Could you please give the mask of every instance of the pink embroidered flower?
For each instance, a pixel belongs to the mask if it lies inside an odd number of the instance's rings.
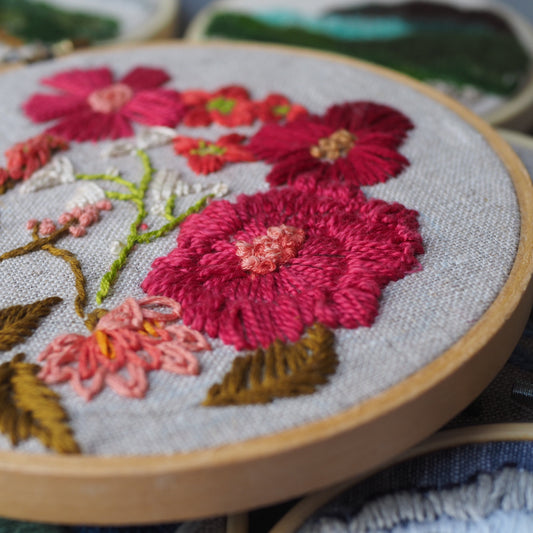
[[[36,171],[49,162],[53,154],[62,150],[67,150],[69,146],[67,141],[60,137],[44,133],[16,144],[10,148],[5,152],[7,172],[10,178],[14,180],[27,179]]]
[[[309,115],[307,109],[302,105],[290,103],[290,100],[281,94],[274,93],[269,95],[262,101],[256,103],[256,111],[258,119],[264,122],[278,122],[284,120],[290,122],[300,117]]]
[[[180,155],[187,157],[189,167],[197,174],[208,174],[219,170],[230,162],[236,162],[255,161],[254,157],[248,149],[241,144],[247,139],[246,137],[238,134],[230,134],[221,137],[215,142],[208,141],[200,138],[193,138],[182,136],[177,136],[173,141],[175,152]]]
[[[236,85],[230,85],[222,88],[211,93],[201,90],[191,90],[182,92],[182,97],[186,107],[186,113],[183,121],[186,126],[194,127],[207,126],[214,122],[227,127],[233,127],[241,125],[250,125],[256,120],[254,105],[250,99],[248,91],[244,88]]]
[[[107,385],[120,395],[133,398],[143,398],[148,388],[147,372],[163,369],[176,374],[194,375],[200,372],[198,363],[192,352],[211,349],[209,345],[201,334],[183,325],[174,324],[181,314],[180,304],[168,298],[149,297],[137,302],[131,298],[101,318],[90,337],[74,334],[66,334],[55,339],[39,356],[39,361],[45,362],[39,375],[48,385],[69,381],[73,389],[87,401],[96,395]],[[167,312],[157,312],[153,307],[165,308]]]
[[[184,323],[239,349],[267,347],[276,339],[297,341],[307,326],[319,321],[329,328],[370,326],[377,314],[381,290],[391,281],[397,280],[418,268],[417,254],[424,253],[418,229],[417,213],[397,203],[391,204],[375,199],[368,201],[357,187],[315,185],[313,176],[303,176],[294,186],[249,196],[241,195],[235,204],[222,200],[211,203],[202,213],[192,215],[182,224],[177,247],[168,256],[157,259],[142,286],[148,294],[168,296],[182,303]]]
[[[35,122],[45,122],[58,119],[57,123],[46,131],[77,141],[98,140],[107,138],[114,139],[133,135],[131,121],[150,126],[164,126],[173,127],[182,119],[184,108],[179,92],[163,89],[159,87],[170,79],[166,72],[160,69],[143,67],[136,67],[118,81],[114,82],[111,70],[107,68],[76,69],[60,73],[41,81],[43,83],[60,90],[61,94],[35,94],[24,105],[25,112]]]
[[[332,180],[359,185],[370,185],[385,181],[401,172],[410,162],[396,150],[406,137],[407,131],[413,127],[409,119],[398,111],[390,107],[370,102],[352,102],[330,107],[323,116],[302,117],[285,125],[267,124],[252,138],[249,147],[256,157],[275,165],[266,178],[271,185],[291,183],[303,172],[311,172],[324,180]]]

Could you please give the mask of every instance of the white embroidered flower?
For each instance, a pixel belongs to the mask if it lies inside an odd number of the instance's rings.
[[[121,241],[115,240],[111,242],[110,247],[110,251],[112,255],[117,257],[119,256],[122,249],[123,249],[124,245]]]
[[[90,182],[82,183],[76,190],[72,198],[66,203],[65,207],[67,211],[70,211],[77,207],[82,208],[89,204],[93,204],[106,199],[105,193],[103,189],[94,183]]]
[[[19,192],[22,194],[33,192],[63,184],[69,183],[73,183],[75,180],[74,168],[70,160],[64,156],[56,156],[47,164],[32,174],[30,178],[23,183],[19,188]]]
[[[150,187],[152,200],[156,203],[165,203],[172,194],[177,194],[176,190],[182,182],[180,178],[181,174],[175,169],[161,169],[156,172],[154,176]]]
[[[228,194],[229,190],[227,183],[221,182],[217,182],[211,189],[211,194],[212,194],[216,197],[220,198]]]
[[[134,154],[139,149],[144,150],[169,144],[176,135],[176,131],[171,128],[160,126],[158,127],[146,128],[141,131],[137,136],[132,139],[122,139],[112,143],[107,146],[102,153],[105,158],[116,157]]]

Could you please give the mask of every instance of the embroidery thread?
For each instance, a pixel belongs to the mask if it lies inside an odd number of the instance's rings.
[[[165,295],[182,303],[184,323],[239,349],[267,347],[277,339],[296,342],[306,327],[318,321],[330,328],[370,326],[377,315],[381,290],[388,284],[419,268],[416,256],[424,251],[418,230],[417,213],[402,206],[374,199],[367,201],[360,190],[339,185],[326,187],[319,181],[314,190],[310,189],[311,180],[304,176],[294,186],[249,196],[241,195],[234,204],[223,200],[213,202],[200,214],[192,215],[182,224],[177,246],[168,256],[157,259],[141,287],[150,295]],[[251,271],[243,264],[245,246],[240,243],[247,243],[255,249],[248,257],[263,263],[259,270]],[[272,234],[283,232],[283,226],[290,227],[292,236],[282,235],[273,249]],[[271,251],[256,253],[255,247],[262,243]],[[272,259],[271,252],[278,254],[271,267],[263,268]]]
[[[243,145],[247,137],[236,134],[230,134],[221,137],[217,140],[212,142],[199,138],[193,138],[182,136],[178,136],[174,138],[173,143],[175,152],[186,157],[190,168],[197,174],[202,174],[206,175],[217,171],[224,167],[227,163],[248,162],[254,161],[255,158],[248,148]]]
[[[59,135],[71,140],[82,141],[109,139],[133,136],[132,121],[148,126],[162,126],[173,127],[182,119],[185,109],[178,91],[160,88],[171,78],[163,69],[139,67],[132,70],[117,82],[113,82],[112,72],[109,68],[76,69],[60,73],[48,78],[43,79],[42,83],[59,90],[60,94],[34,94],[23,106],[26,113],[33,121],[39,123],[57,120],[56,124],[48,128],[47,133]]]
[[[284,124],[266,124],[250,141],[249,148],[259,160],[263,160],[274,165],[266,179],[273,186],[291,184],[301,173],[311,173],[324,181],[339,182],[357,185],[373,185],[387,180],[398,175],[410,162],[397,151],[413,125],[407,117],[391,107],[371,102],[359,101],[331,106],[323,116],[314,115]]]
[[[25,305],[16,305],[0,310],[0,351],[5,351],[9,350],[32,335],[37,328],[41,319],[49,315],[54,306],[58,305],[63,300],[58,297],[51,297],[46,299]]]
[[[148,371],[162,370],[181,375],[195,375],[199,373],[200,367],[193,353],[212,348],[201,334],[181,324],[175,324],[181,315],[181,306],[171,299],[159,297],[149,297],[137,302],[131,297],[113,311],[92,314],[90,322],[98,321],[89,337],[75,334],[68,334],[57,337],[39,356],[38,360],[44,363],[39,377],[50,385],[69,381],[76,394],[89,401],[107,385],[118,394],[130,398],[144,398],[148,389]],[[152,307],[163,307],[167,312],[156,312]]]
[[[338,364],[338,359],[334,349],[334,335],[326,328],[318,323],[307,329],[306,336],[294,344],[287,344],[277,340],[266,350],[258,349],[255,353],[235,358],[231,369],[224,377],[222,383],[213,385],[209,390],[202,406],[219,406],[271,403],[275,398],[292,397],[314,393],[319,385],[327,383],[329,375],[334,373]]]
[[[68,424],[68,415],[60,404],[58,395],[50,389],[37,377],[40,366],[24,362],[24,354],[17,354],[12,360],[0,365],[0,430],[9,437],[14,447],[20,442],[32,437],[39,439],[46,447],[60,453],[80,453],[80,449],[73,436],[72,431]]]

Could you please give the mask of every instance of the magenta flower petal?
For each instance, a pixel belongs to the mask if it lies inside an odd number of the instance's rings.
[[[136,92],[144,90],[157,88],[170,80],[170,76],[162,69],[145,67],[137,67],[132,70],[123,77],[120,81],[129,86]]]
[[[168,296],[182,305],[184,323],[239,349],[266,347],[276,339],[296,341],[308,326],[319,320],[330,328],[370,326],[378,311],[381,289],[391,281],[399,279],[419,267],[416,256],[424,252],[418,230],[417,213],[397,204],[388,204],[380,200],[367,201],[357,188],[326,186],[313,175],[309,179],[297,180],[295,186],[256,194],[252,196],[241,195],[235,204],[224,201],[213,202],[202,213],[190,216],[182,225],[177,246],[168,256],[157,259],[142,286],[148,294]]]
[[[84,70],[80,69],[75,69],[57,74],[51,77],[40,80],[44,84],[80,98],[86,98],[94,91],[110,85],[113,81],[113,77],[109,68],[97,68]]]

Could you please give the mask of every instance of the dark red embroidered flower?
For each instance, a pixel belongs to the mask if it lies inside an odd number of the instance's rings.
[[[53,154],[59,151],[68,149],[68,142],[62,138],[45,133],[16,144],[5,152],[7,172],[10,178],[14,180],[27,179],[37,170],[49,162]]]
[[[242,145],[247,137],[236,134],[230,134],[221,137],[216,141],[212,142],[199,138],[193,138],[182,136],[177,136],[173,141],[174,148],[176,153],[187,157],[189,167],[197,174],[207,174],[218,171],[229,162],[239,162],[254,161],[255,159],[250,151]]]
[[[313,188],[313,176],[306,183],[249,196],[241,195],[235,204],[222,200],[211,203],[201,214],[192,215],[183,223],[178,239],[178,246],[168,256],[157,259],[141,287],[150,295],[164,295],[181,302],[185,324],[242,349],[268,346],[276,339],[297,341],[306,327],[318,321],[330,328],[370,326],[377,313],[381,290],[391,281],[399,279],[418,267],[417,254],[423,253],[422,241],[418,232],[417,213],[397,203],[391,204],[375,199],[368,201],[357,187],[333,186]]]
[[[254,105],[250,98],[248,91],[243,87],[234,85],[221,88],[211,93],[201,90],[191,90],[182,92],[182,97],[187,109],[183,121],[185,125],[192,127],[207,126],[214,122],[227,127],[233,127],[241,125],[250,125],[254,122],[256,118]]]
[[[278,122],[284,120],[290,122],[296,119],[296,118],[308,115],[307,109],[303,106],[298,104],[294,104],[287,98],[280,94],[275,93],[269,95],[262,101],[256,103],[256,110],[257,118],[264,122]]]
[[[275,164],[266,179],[272,185],[291,183],[303,172],[311,172],[322,179],[339,181],[359,185],[370,185],[385,181],[401,172],[410,162],[396,150],[406,137],[407,131],[414,126],[405,115],[390,107],[369,102],[353,102],[331,106],[323,116],[304,117],[284,125],[267,124],[253,137],[249,146],[257,158]]]
[[[61,90],[61,94],[35,94],[24,105],[25,112],[34,122],[45,122],[58,119],[60,121],[46,131],[77,141],[98,140],[106,138],[114,139],[133,135],[131,121],[150,126],[161,125],[171,127],[175,126],[183,116],[184,108],[180,95],[177,91],[161,89],[160,86],[170,79],[166,72],[160,69],[143,67],[138,67],[132,70],[117,82],[113,81],[112,72],[107,68],[100,68],[83,70],[79,69],[63,72],[43,80],[42,83]]]

